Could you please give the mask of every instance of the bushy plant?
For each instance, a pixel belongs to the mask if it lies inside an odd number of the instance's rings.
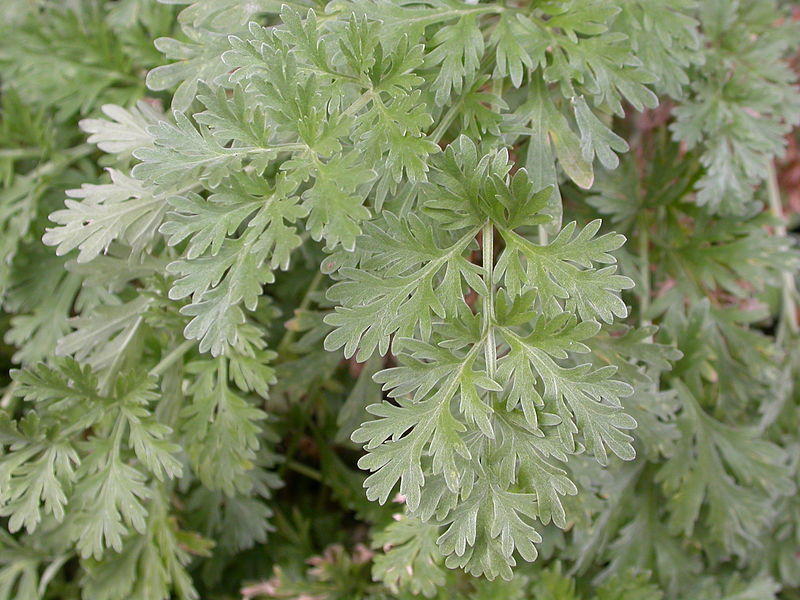
[[[789,5],[773,0],[161,0],[4,0],[0,47],[0,291],[6,384],[0,404],[0,599],[248,599],[759,600],[800,598],[800,548],[797,267],[799,263],[774,166],[800,117],[800,96],[791,62],[800,34]]]

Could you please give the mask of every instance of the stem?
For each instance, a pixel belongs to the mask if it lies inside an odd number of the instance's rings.
[[[61,568],[72,556],[68,553],[56,556],[43,572],[40,578],[38,589],[38,596],[43,598],[50,582]]]
[[[140,315],[128,332],[124,339],[119,344],[116,355],[105,374],[101,380],[101,390],[103,394],[109,394],[112,390],[119,367],[124,357],[126,348],[135,335],[144,320]]]
[[[290,469],[309,478],[322,483],[322,476],[320,472],[305,464],[294,460],[288,460],[285,464]]]
[[[498,98],[502,98],[503,93],[503,89],[504,79],[494,79],[492,82],[492,94]],[[497,113],[501,113],[501,109],[497,102],[493,102],[491,106],[492,110]]]
[[[300,304],[296,310],[295,308],[295,314],[303,311],[307,309],[311,302],[311,296],[322,281],[323,273],[318,270],[311,282]],[[285,351],[290,347],[294,340],[296,333],[295,331],[288,329],[278,344],[276,351],[280,354]]]
[[[222,412],[227,406],[228,376],[228,363],[226,357],[220,356],[217,360],[218,367],[217,368],[217,381],[218,385],[223,392],[218,395],[217,410],[218,412]]]
[[[650,324],[646,315],[650,307],[651,289],[650,270],[649,247],[650,243],[649,236],[649,231],[646,223],[642,223],[643,219],[640,219],[639,228],[639,244],[640,274],[642,286],[640,298],[640,326],[645,326]]]
[[[342,114],[349,116],[354,114],[368,103],[373,97],[374,93],[372,89],[368,89],[346,109]]]
[[[0,159],[9,159],[14,160],[40,158],[42,155],[42,150],[39,148],[15,148],[13,149],[0,149]]]
[[[494,250],[493,244],[494,238],[494,225],[490,219],[483,227],[482,234],[482,259],[488,291],[484,306],[484,334],[486,339],[485,346],[485,358],[488,378],[494,379],[496,368],[496,345],[494,331],[495,312],[494,307],[494,291],[493,272]]]
[[[176,362],[190,349],[195,345],[195,340],[186,340],[164,356],[154,368],[150,370],[149,375],[155,377],[162,375],[166,370]]]
[[[783,283],[782,288],[782,318],[788,326],[791,333],[796,334],[800,331],[795,303],[797,292],[793,274],[785,270],[782,274]],[[781,197],[774,165],[772,161],[768,161],[767,168],[767,187],[771,212],[780,220],[780,224],[776,225],[775,231],[778,236],[787,237],[787,230],[783,213]]]
[[[460,101],[453,104],[443,116],[430,136],[430,140],[434,143],[438,144],[444,134],[456,117],[461,107],[461,103]]]
[[[18,381],[13,381],[7,386],[5,391],[0,399],[0,408],[5,409],[9,406],[14,395],[15,390],[18,386]]]
[[[308,150],[308,146],[303,143],[280,143],[282,144],[277,144],[267,147],[262,147],[246,148],[241,152],[245,154],[252,153],[266,153],[292,151],[304,151]]]
[[[362,80],[352,75],[330,70],[317,66],[298,66],[297,69],[301,71],[311,72],[332,77],[334,78],[345,79],[358,84],[363,84]]]
[[[40,164],[34,169],[22,176],[23,177],[34,179],[40,177],[48,176],[59,171],[68,165],[90,154],[95,150],[94,146],[87,143],[60,152],[57,158]]]
[[[545,246],[549,244],[549,239],[547,231],[545,225],[539,225],[538,228],[539,239],[539,243],[541,246]]]
[[[116,420],[113,427],[110,437],[112,444],[113,451],[109,458],[112,460],[119,460],[121,442],[126,423],[126,419],[123,417],[122,410],[124,409],[120,409],[117,414]]]

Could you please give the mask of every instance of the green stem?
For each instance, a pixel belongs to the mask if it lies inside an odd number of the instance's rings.
[[[60,171],[70,164],[94,152],[95,148],[89,144],[82,144],[66,150],[60,151],[57,158],[40,164],[35,168],[24,175],[24,177],[34,179],[51,175]]]
[[[453,104],[443,116],[434,130],[430,135],[430,141],[437,144],[441,139],[446,131],[452,123],[457,115],[461,107],[461,103],[460,101]]]
[[[488,292],[484,305],[484,334],[486,339],[485,346],[485,358],[488,377],[494,379],[496,370],[496,343],[494,333],[494,323],[495,319],[493,269],[494,255],[494,226],[490,219],[484,226],[482,232],[482,259]]]
[[[797,298],[797,291],[793,273],[783,270],[782,277],[783,281],[782,290],[782,319],[787,325],[792,334],[797,334],[800,330],[797,315],[797,308],[795,304],[795,298]],[[768,161],[767,168],[767,187],[771,213],[780,220],[780,224],[776,225],[775,230],[777,235],[785,238],[788,234],[783,213],[781,197],[777,179],[777,175],[772,161]]]
[[[295,460],[289,460],[284,464],[290,469],[309,478],[322,483],[322,476],[319,471],[309,466]]]
[[[42,155],[42,150],[39,148],[14,148],[12,149],[0,149],[0,159],[9,159],[14,160],[40,158]]]
[[[223,403],[227,404],[228,378],[228,363],[225,356],[220,356],[217,360],[218,365],[217,372],[217,381],[219,386],[222,391],[219,395],[220,401],[219,399],[217,406],[219,412],[226,408]]]
[[[125,350],[128,345],[135,336],[137,331],[144,321],[143,317],[139,316],[134,324],[130,329],[124,339],[120,341],[114,358],[101,380],[101,390],[103,394],[110,394],[120,367],[125,355]]]
[[[123,416],[121,408],[117,414],[116,422],[114,424],[110,437],[112,445],[112,451],[109,456],[109,460],[119,460],[120,454],[120,449],[123,435],[127,421]]]
[[[333,77],[333,78],[344,79],[359,84],[363,84],[362,80],[352,75],[326,69],[316,66],[298,66],[297,69],[303,71],[317,73],[321,75]]]
[[[253,153],[263,153],[282,152],[286,151],[290,152],[295,151],[304,151],[308,150],[308,146],[303,143],[282,143],[267,147],[261,147],[245,149],[243,150],[242,154]]]
[[[160,360],[158,364],[150,370],[149,375],[155,377],[162,375],[170,367],[176,362],[190,349],[197,343],[193,340],[185,340]]]
[[[545,225],[538,225],[539,242],[541,246],[546,246],[549,242],[549,238],[546,227]]]
[[[312,296],[321,282],[324,274],[320,271],[317,271],[308,288],[299,306],[295,311],[296,314],[306,310],[310,305]],[[296,335],[295,331],[288,329],[278,344],[276,350],[279,355],[286,351],[292,344]]]
[[[8,408],[14,395],[14,393],[19,384],[17,381],[12,381],[6,388],[0,400],[0,408],[4,409]]]
[[[639,249],[641,286],[640,303],[640,326],[650,325],[647,315],[650,307],[651,291],[650,268],[649,247],[650,243],[649,236],[649,231],[644,219],[639,219]]]
[[[374,94],[373,89],[368,89],[346,109],[341,114],[349,116],[354,114],[363,107],[373,98]]]

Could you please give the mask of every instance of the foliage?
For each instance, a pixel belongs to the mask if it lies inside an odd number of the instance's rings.
[[[783,211],[774,165],[800,115],[800,98],[790,60],[800,32],[786,5],[772,0],[553,0],[485,2],[465,0],[73,0],[8,0],[0,30],[0,290],[5,392],[0,400],[0,599],[251,598],[379,600],[415,598],[578,600],[789,600],[800,597],[798,482],[798,254]]]

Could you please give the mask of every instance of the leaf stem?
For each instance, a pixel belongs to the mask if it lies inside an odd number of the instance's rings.
[[[457,116],[462,104],[461,100],[454,103],[442,117],[436,127],[430,135],[430,140],[434,143],[438,144],[446,131]]]
[[[8,408],[14,395],[14,393],[19,384],[17,380],[12,380],[6,388],[0,400],[0,408],[4,409]]]
[[[179,345],[162,358],[157,365],[150,370],[149,375],[155,377],[162,375],[170,367],[176,362],[190,349],[196,344],[195,340],[185,340]]]
[[[647,225],[643,219],[639,219],[639,245],[640,275],[642,287],[640,297],[640,326],[645,326],[650,324],[647,316],[650,306],[651,291],[650,268],[649,245],[650,245],[649,232]]]
[[[788,326],[791,333],[796,334],[800,332],[795,301],[797,297],[797,291],[793,273],[783,270],[782,275],[783,282],[782,289],[782,318]],[[787,232],[775,167],[772,161],[767,162],[767,186],[770,208],[773,215],[779,219],[780,223],[775,227],[775,231],[778,236],[786,238]]]
[[[290,469],[309,478],[322,483],[322,476],[319,471],[309,466],[295,460],[287,460],[285,464]]]
[[[481,239],[482,247],[482,259],[488,292],[484,305],[483,325],[485,339],[485,358],[488,378],[494,379],[496,370],[496,343],[494,333],[495,310],[494,305],[494,284],[493,279],[494,245],[494,228],[492,220],[488,220],[483,227]]]
[[[372,99],[374,95],[374,91],[370,88],[368,89],[346,109],[343,111],[342,115],[350,116],[357,112],[367,104]]]
[[[122,441],[122,437],[127,421],[123,413],[124,408],[120,407],[111,433],[109,437],[110,437],[112,445],[112,451],[109,455],[109,461],[113,460],[115,461],[119,460],[120,454],[120,448]]]
[[[116,375],[125,356],[125,351],[128,345],[135,336],[138,330],[144,321],[143,317],[140,315],[134,324],[129,330],[123,339],[118,342],[114,358],[101,380],[101,391],[105,394],[109,394],[113,388]]]
[[[41,148],[11,148],[7,149],[0,149],[0,159],[17,160],[39,158],[42,156],[43,152]]]
[[[21,176],[22,177],[34,179],[40,177],[45,177],[58,172],[74,162],[90,154],[95,151],[94,146],[85,143],[60,152],[57,158],[40,163],[37,167]]]
[[[315,274],[301,302],[295,311],[296,314],[305,310],[310,306],[312,295],[316,290],[322,280],[323,274],[319,269]],[[279,355],[286,351],[290,347],[294,340],[296,333],[295,331],[288,329],[279,342],[276,350]]]
[[[541,246],[545,246],[549,244],[549,238],[547,230],[545,225],[539,225],[538,228],[539,239],[539,243]]]

